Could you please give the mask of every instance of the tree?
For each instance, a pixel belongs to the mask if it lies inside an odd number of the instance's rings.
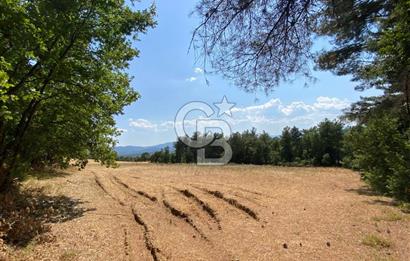
[[[231,162],[238,163],[242,163],[244,162],[245,154],[243,143],[242,134],[238,132],[232,134],[228,141],[232,149],[232,155]]]
[[[408,29],[410,25],[409,2],[405,0],[395,1],[325,1],[326,5],[321,15],[321,23],[317,30],[319,35],[331,36],[334,40],[334,48],[321,52],[317,60],[318,68],[332,71],[338,75],[353,75],[353,80],[358,81],[357,91],[372,88],[380,89],[384,92],[382,96],[367,97],[356,103],[352,104],[350,111],[346,115],[348,119],[365,122],[376,115],[387,111],[402,114],[406,121],[410,121],[410,34]]]
[[[130,78],[125,72],[129,61],[138,55],[138,50],[132,47],[132,39],[137,39],[139,33],[144,33],[150,27],[155,25],[153,18],[155,11],[154,7],[139,11],[133,11],[120,0],[95,0],[81,1],[77,0],[51,1],[38,0],[28,1],[9,1],[1,0],[0,5],[0,91],[0,187],[7,188],[6,183],[17,169],[29,165],[34,162],[64,166],[72,159],[78,159],[81,166],[91,157],[106,164],[112,164],[116,156],[112,149],[115,142],[113,137],[118,134],[113,116],[122,112],[123,107],[136,100],[140,96],[130,86]]]
[[[264,132],[258,136],[256,152],[256,157],[255,155],[256,163],[259,164],[272,164],[273,162],[273,153],[272,138],[265,132]]]
[[[254,91],[260,88],[268,91],[293,74],[301,72],[307,75],[308,71],[306,64],[311,55],[309,51],[311,44],[311,33],[313,29],[312,17],[315,1],[308,0],[200,0],[195,11],[201,20],[200,25],[195,29],[192,40],[192,45],[204,58],[204,63],[206,67],[207,57],[211,58],[211,66],[227,78],[233,80],[237,86],[248,91]]]
[[[339,165],[342,158],[341,151],[342,151],[343,131],[343,125],[336,121],[333,122],[327,119],[320,123],[319,122],[318,129],[320,139],[322,156],[322,160],[326,162],[322,162],[322,165]],[[323,158],[327,153],[326,160],[323,159]]]
[[[292,143],[292,153],[295,159],[296,160],[300,160],[302,155],[302,151],[301,142],[302,134],[298,128],[294,126],[294,127],[291,128],[290,132]]]
[[[355,158],[355,162],[363,172],[364,179],[378,192],[394,196],[398,199],[403,200],[410,201],[410,131],[404,134],[399,131],[399,122],[397,118],[387,114],[380,117],[370,120],[367,126],[362,127],[359,131],[354,133],[356,136],[353,143],[351,144]]]
[[[288,163],[293,161],[294,157],[292,150],[292,138],[291,134],[290,129],[289,127],[285,127],[282,132],[282,134],[280,140],[280,144],[281,146],[280,151],[281,157],[283,162],[287,162]]]
[[[347,148],[348,141],[344,143],[344,137],[345,131],[341,122],[325,120],[314,127],[307,130],[300,131],[297,127],[291,128],[285,127],[280,137],[272,137],[266,132],[258,134],[256,129],[246,130],[241,133],[237,132],[232,134],[228,140],[233,152],[231,162],[241,164],[272,164],[277,165],[283,163],[292,163],[308,165],[327,166],[336,166],[341,164],[343,148]],[[175,143],[175,152],[174,158],[171,162],[187,163],[191,162],[195,162],[196,149],[191,148],[183,143],[183,138],[179,138],[178,142]],[[220,157],[224,152],[208,145],[205,148],[207,157],[212,158]],[[159,152],[150,159],[156,162],[162,162],[163,152]],[[214,134],[214,138],[220,138],[220,134]],[[349,154],[350,160],[353,149],[350,148]],[[195,133],[192,138],[197,137]],[[192,156],[192,160],[188,159]]]
[[[364,98],[360,101],[353,104],[347,117],[352,120],[366,121],[374,111],[391,110],[406,112],[406,121],[410,122],[410,34],[408,29],[410,25],[410,15],[408,11],[410,4],[407,0],[392,1],[324,0],[319,1],[299,0],[200,0],[195,11],[201,21],[193,34],[192,45],[204,59],[205,69],[209,61],[212,68],[234,82],[239,87],[249,91],[255,91],[261,88],[268,92],[282,81],[286,80],[299,73],[309,76],[308,62],[314,57],[318,69],[329,70],[339,75],[353,75],[353,80],[359,82],[357,90],[376,88],[384,91],[384,95]],[[313,54],[311,48],[311,39],[315,36],[326,37],[331,40],[332,49]]]
[[[304,130],[303,133],[302,141],[303,151],[302,157],[307,164],[312,165],[321,165],[322,163],[323,152],[323,148],[320,136],[318,129],[318,127],[314,127],[307,130]]]

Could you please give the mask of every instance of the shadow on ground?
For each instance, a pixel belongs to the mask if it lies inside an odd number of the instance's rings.
[[[381,194],[376,192],[370,188],[366,186],[362,186],[362,187],[355,189],[346,189],[347,192],[351,192],[356,193],[360,195],[371,196],[382,196]]]
[[[355,193],[359,195],[362,195],[370,197],[376,197],[369,200],[365,200],[366,203],[373,205],[392,206],[396,207],[400,206],[399,202],[396,201],[392,198],[379,198],[386,196],[384,195],[376,192],[370,188],[366,186],[363,186],[357,189],[346,189],[347,192],[351,192]]]
[[[49,195],[45,193],[43,189],[22,189],[19,187],[14,187],[4,194],[0,194],[0,238],[6,243],[18,247],[24,247],[33,240],[46,241],[51,239],[48,233],[50,230],[50,224],[65,222],[81,217],[87,212],[96,210],[82,207],[83,202],[77,199],[59,195],[60,196]]]
[[[58,177],[65,177],[71,175],[60,170],[50,169],[43,169],[41,170],[32,170],[23,176],[18,179],[22,181],[29,179],[44,180],[46,180]]]

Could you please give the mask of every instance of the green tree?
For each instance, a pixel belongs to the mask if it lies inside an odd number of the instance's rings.
[[[245,154],[243,143],[242,134],[238,132],[234,133],[233,133],[229,139],[229,143],[232,149],[232,157],[231,162],[238,163],[242,163],[244,162]]]
[[[341,155],[342,150],[343,132],[343,125],[336,121],[331,121],[326,119],[320,123],[319,122],[318,129],[321,145],[322,159],[327,153],[326,160],[321,164],[326,165],[339,165],[342,158],[342,153]]]
[[[301,144],[302,134],[300,130],[296,127],[295,126],[291,128],[290,133],[292,141],[292,151],[295,161],[300,161],[302,156],[302,149]]]
[[[385,114],[384,116],[376,118],[370,120],[367,126],[363,127],[360,131],[353,134],[356,135],[352,144],[355,162],[363,172],[364,179],[375,189],[379,192],[394,196],[399,199],[409,201],[410,199],[410,132],[404,134],[399,131],[399,122],[397,118]]]
[[[302,157],[307,164],[316,165],[320,165],[323,153],[322,147],[321,144],[319,132],[317,127],[314,127],[307,130],[304,130],[303,133],[302,141],[303,151]]]
[[[282,134],[280,140],[280,145],[281,145],[280,149],[280,153],[282,161],[283,162],[289,163],[293,161],[294,157],[292,150],[292,139],[291,130],[289,127],[285,127],[282,132]]]
[[[257,149],[257,159],[259,159],[260,164],[272,164],[273,162],[273,155],[274,157],[273,151],[274,147],[273,149],[272,139],[269,135],[268,133],[264,132],[258,136],[258,145],[259,145]]]
[[[112,149],[115,142],[113,137],[118,134],[113,116],[122,112],[123,107],[136,100],[140,96],[130,87],[130,78],[125,71],[129,61],[138,55],[138,50],[132,47],[132,39],[137,39],[139,33],[144,33],[150,27],[155,25],[153,18],[155,11],[154,7],[140,11],[133,11],[121,0],[74,0],[54,1],[46,0],[18,1],[0,0],[0,174],[0,186],[6,188],[5,184],[17,169],[29,165],[33,162],[46,164],[57,163],[64,167],[71,159],[78,159],[80,165],[84,165],[89,157],[111,165],[116,156]]]
[[[383,91],[383,95],[363,98],[359,102],[352,104],[351,109],[346,115],[349,119],[363,122],[384,112],[403,114],[402,118],[410,118],[410,92],[409,88],[410,76],[410,34],[408,29],[410,25],[410,16],[409,12],[410,4],[408,0],[392,1],[351,1],[339,0],[337,1],[325,1],[326,5],[321,14],[321,23],[317,30],[318,34],[334,38],[333,49],[321,52],[317,60],[318,68],[332,71],[338,75],[353,75],[353,80],[359,82],[356,90],[363,90],[371,88],[375,88]]]

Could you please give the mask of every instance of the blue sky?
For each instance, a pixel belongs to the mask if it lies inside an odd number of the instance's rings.
[[[225,115],[224,119],[229,122],[233,131],[241,131],[255,127],[259,132],[263,130],[273,135],[278,135],[284,126],[296,126],[302,128],[310,127],[327,117],[333,119],[341,115],[341,110],[365,94],[354,90],[354,83],[347,77],[335,76],[328,72],[312,72],[317,81],[305,88],[305,79],[299,77],[294,82],[281,84],[273,93],[267,95],[262,93],[246,93],[218,75],[206,76],[210,84],[207,86],[200,62],[196,64],[194,52],[188,53],[189,44],[193,30],[198,23],[195,17],[190,16],[196,1],[188,0],[171,1],[167,0],[157,0],[156,4],[157,8],[157,27],[148,31],[135,45],[141,52],[140,57],[131,62],[128,73],[133,77],[132,87],[138,91],[142,97],[132,105],[125,108],[124,114],[117,117],[117,127],[124,132],[118,139],[120,145],[136,145],[145,146],[158,144],[177,140],[172,123],[179,108],[190,101],[202,101],[211,105],[216,102],[221,102],[223,95],[236,104],[231,117]],[[314,47],[319,49],[327,46],[325,41],[317,41]],[[142,1],[135,4],[137,8],[149,5],[151,1]],[[200,114],[192,114],[192,119]]]

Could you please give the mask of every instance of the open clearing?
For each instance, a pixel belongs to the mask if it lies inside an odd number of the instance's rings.
[[[43,186],[49,194],[64,195],[77,201],[76,208],[85,210],[81,215],[64,222],[52,224],[51,230],[54,240],[17,249],[7,247],[0,251],[10,256],[4,259],[29,260],[410,260],[410,215],[402,213],[388,198],[372,195],[365,187],[358,174],[349,170],[333,168],[291,168],[263,166],[228,166],[220,167],[185,165],[163,165],[124,163],[117,169],[109,169],[92,163],[83,171],[70,170],[54,178],[28,181],[30,186]]]

